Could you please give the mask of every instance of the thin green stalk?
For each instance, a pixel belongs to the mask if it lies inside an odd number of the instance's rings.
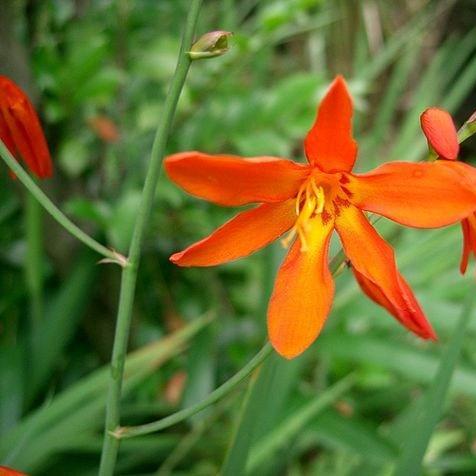
[[[35,198],[44,209],[64,228],[72,235],[89,247],[109,260],[124,265],[124,257],[102,245],[87,234],[76,225],[68,218],[62,212],[46,195],[12,155],[0,138],[0,156],[19,180]]]
[[[157,421],[142,425],[131,427],[123,427],[118,429],[116,437],[120,438],[130,438],[136,436],[143,435],[159,431],[176,424],[196,414],[221,399],[232,391],[260,365],[263,363],[272,352],[272,346],[267,342],[263,347],[248,364],[241,369],[232,377],[211,393],[205,399],[200,402]]]
[[[43,314],[43,242],[42,235],[43,231],[42,222],[42,210],[37,200],[30,194],[25,197],[25,230],[27,250],[25,262],[25,275],[27,287],[30,295],[31,307],[31,314],[32,330],[35,331],[42,320]]]
[[[128,266],[123,267],[119,303],[112,355],[110,380],[106,408],[106,417],[104,441],[99,472],[100,476],[111,476],[114,472],[119,444],[119,440],[115,434],[120,424],[120,403],[125,360],[127,348],[137,276],[143,238],[148,223],[152,208],[157,184],[160,173],[162,160],[178,100],[184,84],[191,62],[186,52],[190,49],[197,22],[202,0],[191,0],[176,68],[165,103],[161,122],[157,130],[151,153],[149,166],[143,189],[141,202],[129,250]]]
[[[475,119],[472,115],[472,120],[471,118],[463,124],[463,125],[458,131],[458,142],[461,143],[463,142],[472,136],[472,135],[476,134],[476,117]]]
[[[255,356],[250,362],[241,369],[233,376],[223,384],[208,395],[205,399],[198,403],[189,407],[172,414],[164,418],[147,424],[131,427],[119,427],[115,433],[115,436],[122,439],[151,433],[159,431],[176,424],[194,415],[220,400],[230,393],[261,364],[263,363],[272,352],[271,344],[267,343]],[[340,268],[345,260],[345,256],[341,250],[331,261],[331,267],[334,272]]]

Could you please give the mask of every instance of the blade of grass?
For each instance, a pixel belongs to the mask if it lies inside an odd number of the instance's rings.
[[[38,328],[44,317],[43,282],[44,278],[43,273],[43,241],[42,210],[40,205],[32,195],[27,194],[25,198],[25,229],[27,248],[27,252],[25,262],[25,277],[28,290],[30,297],[30,306],[31,328],[33,332]]]
[[[267,431],[272,429],[275,424],[280,420],[282,408],[285,404],[296,380],[305,361],[305,356],[288,362],[274,352],[261,368],[255,380],[251,381],[243,404],[236,431],[229,447],[226,458],[221,471],[223,476],[240,474],[244,474],[248,454],[253,443],[257,439]]]
[[[375,57],[369,62],[367,66],[359,71],[357,78],[366,81],[370,81],[376,78],[400,53],[402,48],[409,44],[413,45],[419,41],[419,37],[425,32],[425,28],[435,20],[438,16],[442,14],[447,7],[441,4],[435,8],[435,2],[429,2],[429,4],[416,15],[408,24],[389,39]]]
[[[421,474],[423,459],[432,434],[442,414],[446,398],[457,363],[466,333],[466,329],[471,317],[471,313],[474,303],[474,296],[472,292],[468,298],[449,344],[440,361],[439,367],[430,387],[424,398],[425,403],[419,416],[412,430],[406,437],[403,451],[397,463],[394,475],[399,476],[416,475]]]
[[[31,369],[28,385],[26,389],[26,405],[29,406],[39,390],[44,386],[60,357],[64,349],[69,342],[77,327],[88,301],[93,284],[99,268],[94,266],[95,256],[87,250],[68,274],[68,279],[51,301],[51,303],[46,309],[44,321],[41,326],[33,333]]]
[[[343,416],[333,409],[329,409],[324,412],[309,426],[309,430],[321,442],[327,446],[349,450],[358,455],[366,462],[383,463],[393,462],[397,455],[397,447],[392,443],[378,433],[377,429],[369,426],[366,422],[353,417]]]
[[[46,405],[33,413],[12,431],[3,437],[0,443],[0,460],[9,462],[21,457],[24,447],[34,443],[38,439],[48,444],[47,440],[42,436],[57,425],[62,425],[69,417],[80,418],[82,409],[89,415],[91,411],[91,401],[103,411],[104,407],[103,396],[107,388],[109,372],[108,367],[103,367],[69,388],[54,398]],[[206,325],[210,322],[211,318],[207,316],[196,320],[177,332],[159,341],[137,351],[128,356],[126,364],[126,382],[135,382],[137,374],[142,379],[165,361],[181,352],[189,340]],[[74,426],[65,425],[62,437],[65,441],[69,439],[68,435],[75,432]],[[95,419],[94,425],[101,424],[101,420]]]
[[[304,428],[310,422],[315,418],[317,414],[326,408],[340,397],[351,388],[355,381],[354,377],[351,375],[342,379],[334,385],[323,391],[320,395],[303,405],[278,425],[262,439],[253,446],[246,469],[246,474],[262,474],[259,470],[260,466],[271,459],[279,449],[286,445],[286,442],[293,441]],[[236,471],[237,467],[235,467],[235,472],[230,474],[242,474]]]
[[[396,372],[397,374],[413,381],[423,383],[431,381],[431,377],[437,369],[438,363],[437,357],[426,350],[419,350],[410,345],[388,338],[383,342],[381,336],[353,336],[342,333],[338,334],[328,334],[320,337],[319,345],[315,350],[334,359],[341,359],[352,362],[352,364],[363,363],[373,365]],[[454,380],[454,389],[470,396],[476,396],[476,373],[474,369],[463,366],[455,371]]]
[[[363,156],[368,156],[373,157],[378,146],[384,140],[386,135],[391,129],[391,124],[395,114],[396,109],[406,87],[409,74],[417,59],[420,48],[417,46],[402,53],[402,55],[398,60],[392,72],[388,85],[380,102],[371,131],[368,135],[368,139],[361,146]],[[375,156],[374,163],[366,163],[366,168],[375,165],[378,159]]]

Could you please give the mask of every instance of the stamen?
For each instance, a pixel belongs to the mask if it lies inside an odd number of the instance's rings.
[[[300,210],[300,205],[303,193],[304,193],[304,187],[301,187],[298,193],[295,204],[296,215],[299,216]]]
[[[289,232],[286,237],[281,240],[282,245],[287,248],[295,237],[298,236],[301,243],[301,251],[306,252],[309,248],[309,242],[308,238],[309,228],[309,220],[313,219],[316,215],[320,215],[324,212],[325,204],[325,193],[323,187],[317,185],[314,176],[300,188],[297,195],[295,205],[295,209],[297,217],[294,227]]]

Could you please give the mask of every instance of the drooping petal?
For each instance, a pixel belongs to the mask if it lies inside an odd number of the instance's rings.
[[[476,209],[476,188],[472,187],[470,180],[462,180],[459,162],[437,161],[432,163],[409,163],[401,162],[387,163],[368,173],[359,175],[348,175],[349,183],[345,185],[351,193],[351,201],[359,208],[382,215],[404,225],[422,228],[431,228],[445,226],[459,221]]]
[[[459,152],[459,145],[456,128],[450,114],[446,111],[438,108],[433,107],[426,110],[421,114],[420,119],[421,126],[429,144],[441,158],[449,160],[456,160]]]
[[[167,157],[164,162],[165,169],[170,179],[191,194],[204,199],[221,205],[236,206],[256,202],[278,202],[295,196],[301,184],[309,174],[309,168],[288,160],[271,157],[243,158],[227,155],[210,155],[197,152],[184,152]]]
[[[476,255],[476,215],[472,214],[466,219],[462,221],[463,241],[463,247],[461,260],[460,265],[460,271],[463,275],[466,272],[470,255],[472,252],[475,257]]]
[[[352,267],[352,270],[357,281],[363,292],[372,300],[383,307],[403,325],[420,337],[427,339],[435,339],[436,337],[432,329],[426,319],[421,308],[409,286],[401,274],[397,274],[397,281],[402,291],[402,295],[408,300],[408,304],[415,312],[419,317],[415,320],[410,313],[407,319],[407,313],[400,310],[387,298],[383,291],[379,286]],[[425,324],[422,328],[421,321],[425,319]]]
[[[310,163],[316,165],[324,172],[349,171],[353,168],[357,152],[357,145],[352,136],[352,117],[353,109],[352,100],[347,88],[345,80],[339,75],[334,81],[319,106],[315,122],[306,137],[304,146],[306,155]]]
[[[268,329],[270,341],[277,352],[288,359],[296,357],[309,347],[318,336],[330,311],[334,293],[334,283],[328,267],[328,249],[333,225],[331,221],[324,225],[318,217],[309,221],[309,227],[307,231],[308,247],[307,251],[301,251],[301,244],[299,240],[295,242],[279,270],[268,310]]]
[[[272,204],[263,204],[257,207],[238,214],[210,235],[182,251],[171,256],[169,260],[180,266],[212,266],[231,261],[248,255],[269,244],[292,227],[296,221],[295,204],[294,199],[283,202]]]
[[[336,220],[336,227],[341,239],[345,253],[351,262],[357,279],[365,293],[376,302],[384,307],[408,329],[424,339],[435,338],[435,333],[423,313],[410,288],[397,269],[394,253],[392,248],[375,230],[361,211],[354,207],[345,208]]]
[[[453,173],[457,174],[461,184],[468,188],[472,190],[476,189],[476,168],[466,163],[460,161],[438,160],[434,164],[437,166],[444,169],[449,169]]]
[[[14,83],[4,76],[0,76],[0,114],[3,118],[3,125],[8,128],[10,139],[14,144],[14,148],[16,149],[31,171],[41,178],[45,178],[51,176],[53,171],[52,163],[48,147],[42,129],[39,119],[35,111],[33,106],[25,93]]]

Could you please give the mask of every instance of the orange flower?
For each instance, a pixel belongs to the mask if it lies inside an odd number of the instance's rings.
[[[6,467],[4,466],[0,466],[0,476],[26,476],[25,473],[20,472]]]
[[[304,147],[308,161],[306,165],[273,157],[243,158],[227,155],[209,155],[198,152],[184,152],[165,158],[165,169],[171,179],[192,195],[226,206],[237,206],[255,202],[262,203],[256,207],[240,213],[209,236],[170,257],[179,266],[209,266],[227,262],[247,255],[267,245],[285,233],[289,233],[283,240],[286,246],[295,240],[278,273],[268,312],[269,338],[276,351],[288,359],[299,355],[317,338],[329,313],[333,299],[334,285],[328,266],[328,252],[331,235],[336,230],[358,281],[367,295],[384,307],[406,327],[422,338],[435,338],[434,333],[409,287],[397,269],[393,250],[369,223],[364,211],[375,212],[405,225],[420,227],[440,227],[460,220],[476,209],[476,192],[461,184],[458,170],[429,163],[418,164],[399,162],[385,164],[367,174],[351,174],[358,149],[351,132],[352,102],[343,78],[337,76],[319,107],[316,120],[305,140]]]
[[[446,161],[456,161],[459,153],[459,145],[457,132],[451,116],[447,111],[433,107],[424,111],[420,119],[422,129],[428,141],[430,148],[431,146],[439,157],[438,163],[445,164],[452,163]],[[476,212],[470,214],[461,222],[463,234],[463,248],[460,268],[461,274],[465,273],[468,265],[469,257],[471,253],[476,257]],[[469,182],[476,189],[476,169],[459,161],[458,164],[460,168],[461,179]]]
[[[12,154],[21,156],[31,171],[40,178],[45,178],[52,175],[52,164],[47,144],[37,115],[32,104],[25,93],[13,82],[8,78],[4,76],[0,76],[0,138]]]

